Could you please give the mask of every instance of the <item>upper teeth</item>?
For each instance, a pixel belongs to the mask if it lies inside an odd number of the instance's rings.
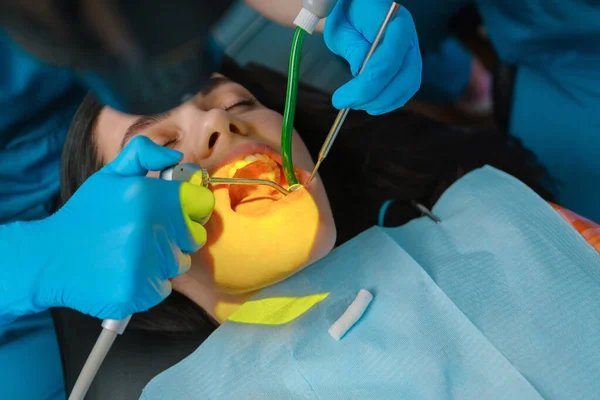
[[[257,154],[249,155],[245,157],[245,158],[234,163],[230,170],[229,171],[228,175],[229,177],[233,177],[237,171],[238,170],[260,159],[264,160],[269,159],[266,155],[258,153]]]

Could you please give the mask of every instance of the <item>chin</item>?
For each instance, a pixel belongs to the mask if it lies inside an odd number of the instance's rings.
[[[319,178],[315,178],[311,183],[285,196],[269,186],[215,185],[211,188],[215,196],[215,209],[206,227],[208,234],[208,242],[194,257],[200,257],[199,262],[207,271],[220,291],[229,294],[242,294],[258,290],[283,280],[326,255],[332,249],[335,242],[336,232],[328,200]],[[264,144],[250,143],[235,150],[212,175],[216,177],[231,177],[253,179],[269,179],[287,188],[279,154]],[[295,168],[300,183],[305,183],[309,175],[307,171]]]

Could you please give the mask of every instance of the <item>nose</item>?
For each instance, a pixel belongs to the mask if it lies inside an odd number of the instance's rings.
[[[234,135],[248,136],[248,129],[246,125],[229,112],[219,109],[213,109],[205,113],[204,119],[199,137],[198,149],[200,159],[206,159],[212,155],[218,148],[231,140]]]

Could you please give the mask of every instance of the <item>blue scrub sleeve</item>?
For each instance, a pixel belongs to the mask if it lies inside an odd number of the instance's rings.
[[[69,123],[85,92],[74,84],[72,74],[67,70],[45,66],[15,47],[9,37],[0,30],[0,142],[0,224],[16,221],[31,221],[46,218],[53,210],[53,200],[59,189],[59,165],[61,150]],[[0,325],[0,399],[29,400],[34,399],[65,400],[61,361],[53,323],[49,310],[42,313],[24,316],[7,325]],[[8,267],[5,253],[0,257],[0,273]],[[6,294],[0,281],[0,299]],[[10,245],[24,245],[18,241]]]
[[[0,398],[14,400],[30,400],[34,399],[57,400],[65,400],[65,394],[59,349],[54,326],[49,310],[42,313],[22,317],[8,325],[0,326],[0,383],[1,393]]]
[[[412,14],[416,27],[423,60],[422,80],[421,89],[417,94],[415,98],[432,102],[449,102],[457,100],[463,95],[470,78],[472,57],[469,51],[454,37],[449,35],[448,27],[449,19],[471,2],[467,0],[408,0],[401,2]]]
[[[447,103],[459,100],[464,94],[471,77],[472,69],[472,56],[468,49],[454,36],[449,36],[440,44],[438,49],[423,54],[423,66],[421,87],[416,98],[436,103]]]

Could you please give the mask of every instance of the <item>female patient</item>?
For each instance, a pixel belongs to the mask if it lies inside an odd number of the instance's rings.
[[[213,186],[216,202],[215,212],[206,226],[209,240],[206,246],[193,256],[193,266],[187,274],[172,281],[173,288],[192,302],[175,295],[147,314],[137,315],[130,326],[165,329],[164,318],[170,320],[172,329],[189,329],[189,317],[178,323],[175,314],[188,315],[181,309],[197,310],[196,304],[214,320],[221,322],[259,289],[281,280],[327,254],[337,241],[339,245],[376,223],[379,210],[383,202],[390,199],[397,200],[387,213],[386,224],[399,225],[419,215],[410,202],[414,200],[431,207],[446,188],[464,173],[486,164],[495,166],[518,177],[546,198],[550,195],[542,185],[546,179],[543,169],[536,165],[531,155],[510,137],[492,132],[472,132],[451,128],[411,113],[399,111],[376,119],[363,114],[351,114],[330,156],[320,172],[326,184],[318,177],[305,189],[285,197],[268,187]],[[222,75],[216,75],[206,89],[185,104],[167,114],[143,117],[126,115],[100,105],[90,96],[85,99],[73,121],[63,152],[61,196],[65,203],[83,182],[103,165],[113,160],[124,146],[136,136],[144,136],[161,145],[177,149],[184,154],[182,162],[193,162],[207,169],[212,175],[284,180],[279,159],[281,119],[283,81],[269,77],[264,87],[231,62],[225,62]],[[312,160],[335,113],[327,97],[304,87],[298,102],[296,126],[303,136],[294,135],[293,158],[299,176],[304,178],[314,165]]]
[[[509,136],[493,132],[455,129],[409,112],[400,111],[381,117],[351,114],[319,177],[306,188],[285,198],[268,187],[213,186],[217,206],[206,227],[209,238],[207,245],[192,257],[192,267],[188,273],[171,281],[176,292],[154,309],[134,316],[129,328],[160,331],[192,332],[204,328],[208,322],[203,312],[214,322],[221,323],[260,289],[281,281],[326,255],[336,245],[342,244],[374,225],[399,226],[420,215],[411,203],[417,201],[431,208],[446,189],[468,172],[488,164],[515,176],[548,201],[550,196],[546,188],[550,180],[528,151]],[[90,97],[86,98],[73,121],[65,147],[62,168],[62,198],[65,202],[91,174],[114,158],[125,145],[136,136],[143,136],[159,144],[177,149],[184,154],[183,162],[196,162],[214,175],[272,179],[283,182],[279,158],[282,99],[285,81],[261,71],[251,74],[226,62],[220,75],[216,75],[206,89],[187,103],[167,114],[147,117],[125,115],[101,106]],[[335,115],[327,97],[309,88],[302,88],[294,124],[302,137],[295,133],[293,157],[301,181],[311,169],[322,139]],[[598,241],[598,226],[554,206],[594,246]],[[226,375],[233,370],[221,370],[216,367],[215,372],[224,382],[235,382],[238,377]],[[264,367],[286,370],[299,361],[300,353],[284,364]],[[395,200],[381,219],[380,207],[388,200]],[[484,232],[493,232],[494,228],[481,219],[479,223]],[[494,241],[493,235],[475,239],[481,244]],[[232,365],[224,354],[223,365]],[[260,363],[260,355],[254,354],[252,359]],[[477,292],[477,288],[465,288],[466,292]],[[240,352],[238,361],[249,355]],[[209,370],[195,376],[208,376]],[[261,387],[258,377],[254,387]],[[209,353],[216,345],[204,349]],[[516,354],[525,354],[521,348]],[[344,354],[335,354],[331,360]]]

